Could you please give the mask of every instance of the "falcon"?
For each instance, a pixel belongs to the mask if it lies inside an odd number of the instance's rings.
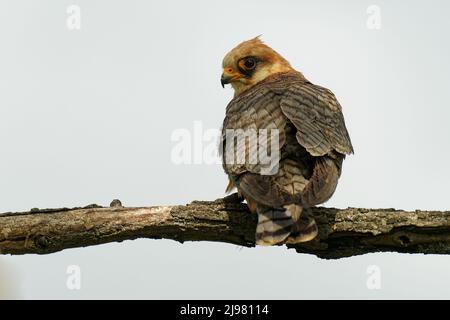
[[[227,193],[236,187],[240,195],[244,197],[251,212],[257,214],[258,220],[255,237],[257,245],[273,245],[287,243],[293,244],[312,240],[318,235],[318,229],[311,208],[327,201],[333,194],[336,188],[345,156],[353,153],[353,147],[344,120],[341,107],[335,96],[330,90],[312,83],[305,78],[302,73],[294,69],[287,60],[256,37],[240,44],[227,53],[223,60],[222,86],[230,84],[234,90],[234,97],[226,108],[226,114],[223,124],[220,149],[224,169],[229,178]],[[266,152],[279,155],[274,166],[265,162],[259,161],[261,153],[260,146]],[[276,132],[275,137],[267,131]]]

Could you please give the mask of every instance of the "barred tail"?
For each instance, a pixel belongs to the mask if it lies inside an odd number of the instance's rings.
[[[318,231],[317,226],[310,210],[305,209],[298,205],[292,204],[291,205],[287,205],[282,208],[274,208],[258,205],[257,209],[258,217],[258,223],[256,231],[256,243],[259,245],[272,245],[284,243],[296,243],[309,241],[316,237]]]

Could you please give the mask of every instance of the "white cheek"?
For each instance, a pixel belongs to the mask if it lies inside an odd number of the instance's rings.
[[[267,77],[273,74],[281,72],[286,72],[291,70],[289,67],[281,64],[276,63],[276,64],[271,65],[269,66],[265,66],[255,72],[252,78],[252,83],[256,83],[263,80]]]
[[[265,79],[265,78],[271,74],[271,70],[266,68],[258,70],[254,73],[252,77],[252,82],[255,83]]]
[[[275,64],[273,64],[270,68],[270,72],[271,74],[281,72],[285,72],[290,70],[290,68],[285,65],[277,63]]]

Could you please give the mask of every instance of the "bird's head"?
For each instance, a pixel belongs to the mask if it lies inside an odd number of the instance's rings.
[[[223,60],[223,72],[221,78],[221,85],[230,84],[233,88],[236,96],[248,89],[257,83],[276,73],[284,72],[295,71],[285,59],[275,51],[265,44],[257,37],[241,43],[226,54]]]

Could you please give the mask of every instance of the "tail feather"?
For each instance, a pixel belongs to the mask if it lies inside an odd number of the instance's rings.
[[[274,209],[270,208],[262,208],[259,206],[257,207],[258,219],[258,224],[256,230],[256,240],[257,244],[262,245],[272,245],[277,243],[281,243],[289,236],[292,226],[294,222],[291,217],[287,214],[285,210]]]
[[[302,213],[298,221],[294,224],[290,235],[286,242],[292,244],[310,241],[316,237],[318,233],[318,228],[315,220],[312,213],[311,209],[307,208],[304,208]]]
[[[299,205],[292,204],[283,207],[285,208],[273,208],[257,205],[258,223],[256,231],[256,243],[259,245],[272,245],[284,243],[294,243],[308,241],[314,238],[317,234],[317,227],[312,215],[311,215]]]

